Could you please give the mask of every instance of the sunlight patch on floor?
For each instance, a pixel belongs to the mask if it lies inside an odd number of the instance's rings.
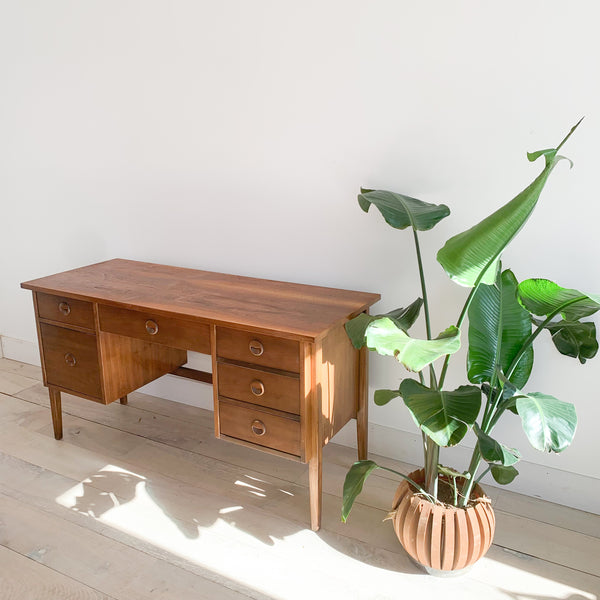
[[[236,581],[274,598],[339,597],[368,599],[395,597],[413,592],[423,598],[443,593],[444,600],[460,600],[477,593],[489,600],[578,599],[598,600],[595,595],[513,567],[500,561],[485,557],[466,576],[453,579],[442,579],[426,576],[409,561],[405,554],[372,548],[346,537],[328,532],[320,534],[254,508],[231,504],[218,497],[198,498],[198,504],[187,513],[196,516],[185,522],[169,515],[148,489],[145,477],[109,464],[101,470],[57,497],[56,502],[63,507],[81,512],[96,520],[169,552],[225,578]],[[131,495],[124,502],[117,491],[96,488],[90,491],[90,485],[110,476],[126,477]],[[236,480],[239,485],[259,494],[264,493],[264,488]],[[92,502],[82,503],[82,497],[87,493]],[[94,509],[100,498],[103,510]],[[224,502],[215,508],[216,500]]]

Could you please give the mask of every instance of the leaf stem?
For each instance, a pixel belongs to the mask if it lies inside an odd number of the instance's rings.
[[[430,496],[437,500],[438,482],[438,472],[437,467],[439,460],[439,446],[423,433],[425,461],[424,467],[425,475],[425,488]],[[427,339],[432,340],[429,306],[424,270],[417,231],[413,226],[413,234],[421,286],[423,301]],[[430,389],[438,389],[438,384],[434,368],[432,364],[429,365],[430,383]],[[422,384],[424,379],[422,373],[419,373]]]
[[[491,471],[491,465],[489,465],[483,472],[475,481],[473,487],[477,485],[484,477],[487,473]]]
[[[456,324],[456,328],[460,330],[460,325],[461,327],[463,321],[466,316],[468,309],[471,303],[477,289],[479,285],[478,281],[476,285],[472,288],[460,314]],[[439,380],[439,384],[438,389],[442,389],[449,363],[450,358],[451,354],[447,354],[445,358]]]
[[[431,331],[429,307],[424,271],[421,254],[419,240],[417,230],[413,228],[413,233],[417,258],[420,280],[423,299],[423,304],[425,320],[427,339],[431,340]]]
[[[389,468],[380,466],[381,465],[376,465],[376,468],[382,469],[390,472],[395,474],[409,482],[415,489],[425,496],[426,496],[429,501],[435,504],[437,501],[437,499],[426,492],[424,488],[409,477],[399,472]]]
[[[461,497],[459,503],[459,507],[465,507],[469,501],[471,492],[474,486],[475,475],[479,467],[481,459],[481,455],[478,444],[476,445],[473,451],[472,457],[467,471],[471,476],[463,485],[461,492]]]

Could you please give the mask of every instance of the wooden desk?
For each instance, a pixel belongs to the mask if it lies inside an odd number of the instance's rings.
[[[369,308],[380,295],[243,277],[120,259],[116,259],[23,283],[22,287],[33,291],[44,382],[49,391],[55,439],[62,439],[61,391],[105,404],[118,400],[126,404],[127,394],[168,372],[213,384],[215,436],[309,464],[311,526],[314,531],[320,528],[322,479],[322,448],[352,417],[357,419],[358,459],[367,458],[367,352],[354,350],[345,333],[344,322]],[[187,362],[187,349],[212,355],[212,374],[181,367]]]

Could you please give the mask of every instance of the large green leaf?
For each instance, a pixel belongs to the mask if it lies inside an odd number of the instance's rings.
[[[374,396],[374,403],[379,406],[383,406],[395,398],[401,396],[400,391],[398,390],[381,389],[375,391]]]
[[[367,328],[371,322],[383,317],[388,317],[401,329],[408,331],[418,317],[423,302],[422,298],[418,298],[406,308],[399,308],[384,314],[376,315],[370,315],[363,313],[348,321],[345,325],[346,331],[355,348],[360,349],[365,345],[366,341],[365,333]]]
[[[520,283],[518,287],[518,298],[522,305],[532,314],[540,316],[548,316],[560,313],[565,320],[576,321],[583,317],[591,315],[600,309],[600,296],[586,294],[574,289],[564,288],[547,279],[529,279]]]
[[[473,429],[478,439],[478,444],[482,457],[486,462],[499,464],[505,466],[511,466],[520,460],[520,453],[515,449],[510,448],[498,442],[482,431],[477,424],[474,424]]]
[[[432,229],[439,221],[449,215],[450,211],[447,206],[430,204],[408,196],[387,191],[373,190],[362,190],[363,192],[358,197],[359,204],[364,211],[368,213],[371,203],[377,207],[388,224],[397,229],[404,229],[410,226],[415,230],[423,231]]]
[[[517,469],[513,466],[492,465],[491,470],[492,475],[496,482],[502,485],[506,485],[511,483],[519,473]]]
[[[553,169],[562,158],[557,152],[579,124],[574,126],[566,137],[556,149],[550,149],[528,154],[528,158],[532,161],[544,155],[546,163],[545,167],[537,178],[512,200],[473,227],[451,238],[438,253],[437,259],[451,279],[464,286],[473,287],[479,283],[494,284],[498,261],[501,254],[527,221],[535,207],[548,178]]]
[[[596,336],[596,328],[594,322],[585,322],[560,320],[562,321],[545,326],[551,334],[553,343],[560,353],[564,355],[576,358],[583,364],[589,359],[593,358],[597,353],[599,345]]]
[[[532,446],[540,451],[555,452],[562,452],[571,442],[575,433],[577,421],[574,405],[559,400],[552,396],[536,393],[531,393],[516,398],[516,409],[521,419],[523,428]]]
[[[396,325],[390,318],[384,317],[373,321],[368,327],[366,333],[367,347],[383,355],[393,356],[409,370],[418,372],[431,363],[442,356],[454,353],[460,349],[460,332],[456,327],[452,326],[443,332],[436,338],[432,340],[425,340],[412,338],[403,330]]]
[[[353,464],[346,476],[343,487],[342,521],[346,521],[356,497],[359,495],[363,488],[364,482],[368,476],[374,469],[379,467],[374,461],[368,460],[363,460]]]
[[[481,390],[474,386],[462,386],[451,392],[433,390],[411,379],[405,379],[400,386],[400,393],[416,424],[439,446],[453,446],[460,442],[474,423],[480,410],[481,404]]]
[[[516,296],[518,282],[510,270],[505,270],[502,274],[498,273],[495,284],[479,286],[471,302],[468,313],[469,321],[469,345],[467,363],[469,381],[473,383],[491,382],[499,368],[505,374],[532,331],[530,314],[519,303]],[[531,346],[520,360],[510,379],[519,388],[525,385],[530,375],[533,364],[533,350]]]

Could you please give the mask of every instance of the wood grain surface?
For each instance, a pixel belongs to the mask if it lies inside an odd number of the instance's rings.
[[[119,259],[108,261],[22,283],[23,288],[77,299],[94,301],[167,315],[174,314],[184,318],[201,319],[217,324],[226,324],[308,340],[314,340],[323,335],[333,326],[361,312],[380,299],[379,294],[344,290],[261,279]]]

